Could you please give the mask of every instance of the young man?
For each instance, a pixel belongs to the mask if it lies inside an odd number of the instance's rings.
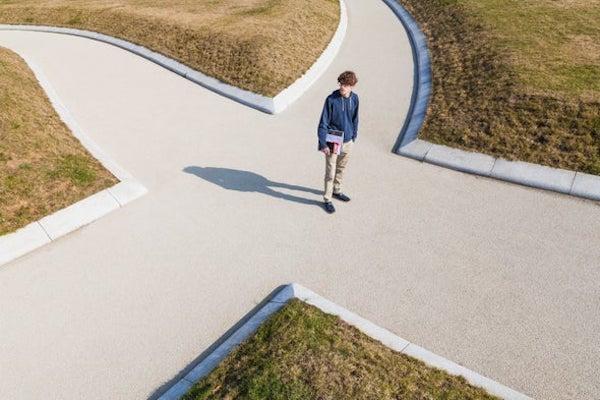
[[[331,201],[333,197],[344,202],[350,201],[349,197],[341,192],[341,187],[345,169],[358,132],[359,99],[357,94],[352,92],[358,81],[355,73],[351,71],[345,71],[338,77],[339,89],[330,94],[325,101],[318,129],[318,150],[324,153],[326,162],[325,175],[324,209],[330,214],[336,211]],[[343,142],[341,153],[337,155],[332,153],[326,142],[326,135],[333,130],[343,132]]]

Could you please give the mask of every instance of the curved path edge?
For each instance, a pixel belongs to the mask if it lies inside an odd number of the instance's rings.
[[[12,233],[0,236],[0,266],[18,258],[32,251],[88,224],[138,198],[147,193],[147,189],[128,172],[106,154],[84,133],[79,125],[61,101],[56,92],[39,67],[26,57],[21,55],[35,76],[60,118],[92,156],[96,159],[120,181],[111,187],[98,192],[50,215],[44,217],[23,227]]]
[[[424,124],[432,88],[431,81],[432,72],[429,51],[427,45],[427,40],[416,21],[406,9],[396,0],[383,0],[386,5],[390,8],[400,21],[406,30],[412,50],[414,67],[413,89],[408,114],[397,140],[392,151],[397,153],[399,149],[417,139],[419,132]]]
[[[155,63],[185,78],[210,90],[245,105],[266,113],[275,114],[284,110],[304,93],[324,72],[334,59],[340,48],[346,34],[348,21],[346,6],[344,0],[339,0],[340,8],[340,17],[338,26],[330,42],[321,55],[305,73],[293,83],[274,97],[269,97],[236,87],[204,74],[185,65],[171,58],[142,46],[108,35],[87,30],[39,25],[22,25],[0,24],[0,30],[9,30],[32,31],[71,35],[99,41],[124,49]]]
[[[286,303],[295,298],[314,306],[326,313],[337,316],[350,325],[395,351],[402,353],[420,360],[429,365],[443,370],[451,374],[463,376],[470,384],[483,388],[494,395],[507,400],[532,400],[525,395],[429,351],[404,339],[385,329],[326,299],[306,288],[296,283],[292,283],[285,286],[277,292],[270,299],[266,299],[258,310],[242,321],[234,328],[232,333],[213,346],[214,350],[204,357],[184,376],[167,389],[158,399],[163,400],[179,400],[194,384],[207,375],[235,348],[241,344],[255,332],[269,317],[281,309]]]
[[[522,185],[592,200],[600,201],[600,176],[519,161],[511,161],[476,152],[472,152],[432,143],[418,138],[419,132],[424,124],[432,88],[430,57],[426,38],[413,17],[397,0],[383,0],[394,12],[405,27],[411,44],[415,67],[413,92],[408,116],[392,151],[397,154],[420,161],[463,172],[501,180]]]

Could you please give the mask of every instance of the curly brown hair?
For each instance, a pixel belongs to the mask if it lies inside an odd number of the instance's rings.
[[[354,86],[358,83],[358,79],[356,75],[353,71],[346,71],[339,75],[338,80],[338,81],[341,85]]]

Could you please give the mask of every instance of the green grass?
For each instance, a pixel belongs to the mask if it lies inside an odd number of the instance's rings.
[[[493,36],[499,48],[505,49],[520,81],[534,91],[562,96],[585,97],[600,101],[600,0],[459,0],[455,3],[463,6],[467,12],[476,17]]]
[[[0,235],[11,232],[116,183],[116,179],[95,160],[72,135],[69,130],[60,119],[32,72],[18,55],[6,49],[0,48]]]
[[[395,352],[340,320],[298,300],[293,300],[263,324],[254,335],[236,349],[212,372],[200,381],[184,396],[183,400],[206,400],[211,399],[286,400],[371,399],[375,400],[410,399],[444,399],[448,400],[481,399],[497,399],[481,389],[469,385],[464,378],[450,375],[403,354]]]
[[[432,142],[484,153],[512,160],[519,160],[600,175],[600,0],[398,0],[416,17],[428,38],[432,61],[433,87],[431,102],[421,137]]]
[[[88,159],[84,156],[80,155],[68,154],[59,158],[53,170],[49,172],[49,177],[53,179],[64,179],[76,186],[86,186],[91,184],[96,178],[96,174],[89,164]]]

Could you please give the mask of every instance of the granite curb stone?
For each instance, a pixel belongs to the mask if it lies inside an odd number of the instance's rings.
[[[481,153],[469,152],[462,150],[441,145],[433,144],[423,160],[433,164],[464,172],[485,176],[489,176],[495,163],[495,158]]]
[[[230,336],[210,355],[200,363],[183,378],[190,382],[195,382],[208,373],[222,361],[229,353],[232,349],[242,343],[253,334],[268,317],[281,309],[285,305],[282,303],[269,301],[245,323]]]
[[[532,400],[528,396],[509,388],[429,351],[419,346],[415,345],[385,329],[380,327],[298,284],[293,283],[285,286],[278,292],[245,323],[233,333],[211,353],[200,361],[191,371],[160,396],[158,400],[178,400],[198,381],[209,374],[232,350],[257,330],[260,325],[271,315],[280,309],[290,300],[295,298],[319,308],[323,312],[337,316],[372,338],[397,351],[404,353],[420,360],[432,366],[463,377],[472,384],[483,388],[493,395],[509,400]]]
[[[429,351],[421,347],[411,343],[403,351],[403,353],[420,360],[432,366],[436,367],[454,375],[458,375],[463,377],[470,383],[476,386],[485,388],[490,393],[503,399],[520,400],[531,400],[531,398],[523,394],[489,379],[477,373]]]
[[[492,177],[499,179],[524,185],[558,192],[567,194],[570,193],[575,177],[575,172],[540,165],[517,161],[509,161],[502,159],[498,159],[495,164],[491,174]]]
[[[420,161],[459,171],[488,177],[525,186],[566,194],[586,199],[600,201],[600,176],[518,161],[511,161],[486,155],[481,153],[471,152],[432,143],[420,139],[416,140],[400,148],[397,154]]]
[[[86,198],[39,220],[39,224],[44,228],[50,238],[54,240],[71,232],[98,219],[112,211],[120,207],[120,205],[114,197],[105,189],[93,195]]]
[[[10,234],[0,236],[0,265],[4,264],[44,245],[51,242],[51,240],[40,224],[36,221]]]
[[[414,66],[414,74],[412,96],[407,118],[398,136],[396,144],[394,145],[393,152],[397,152],[401,147],[406,145],[417,139],[419,131],[425,120],[431,92],[431,65],[428,47],[426,38],[415,19],[410,14],[397,0],[383,0],[394,13],[403,25],[407,33],[412,50]]]
[[[378,340],[386,346],[391,348],[396,351],[400,352],[409,345],[409,342],[401,338],[389,331],[376,325],[369,321],[362,318],[356,314],[332,302],[297,284],[292,284],[295,297],[305,302],[314,306],[327,313],[337,316],[347,323],[358,328],[367,335]]]
[[[419,139],[415,139],[415,140],[406,145],[399,148],[397,153],[404,156],[420,161],[424,161],[433,144],[429,142]]]
[[[600,201],[600,176],[593,175],[577,172],[574,179],[570,194],[576,196]]]
[[[142,196],[147,193],[147,189],[142,184],[135,180],[127,179],[129,180],[122,181],[106,190],[111,194],[121,207],[130,202]]]
[[[182,379],[169,389],[169,391],[162,395],[158,400],[178,400],[184,396],[191,388],[193,385],[193,383],[186,380],[186,379]]]

